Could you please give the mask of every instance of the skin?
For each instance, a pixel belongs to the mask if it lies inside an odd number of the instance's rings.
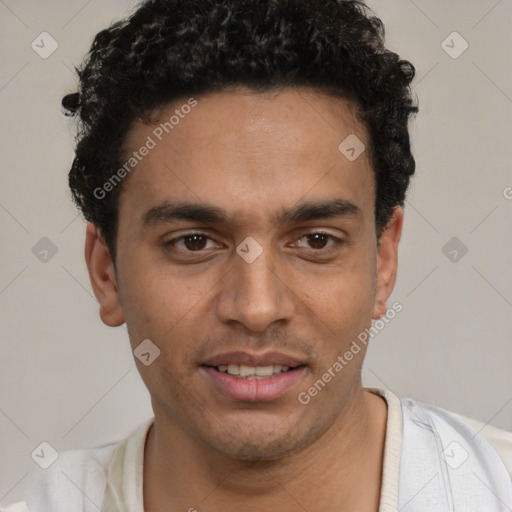
[[[151,395],[155,421],[146,441],[144,471],[144,502],[146,511],[195,509],[201,511],[320,510],[378,511],[387,411],[385,400],[362,389],[361,374],[365,348],[306,406],[297,401],[298,394],[308,389],[349,347],[358,334],[386,312],[386,303],[395,283],[403,210],[397,206],[377,248],[374,207],[375,187],[373,170],[365,152],[352,163],[338,151],[338,144],[353,133],[368,146],[368,136],[353,103],[308,89],[288,89],[262,94],[239,88],[197,98],[199,104],[145,157],[126,180],[120,197],[116,271],[98,228],[88,224],[85,255],[93,288],[100,305],[100,317],[110,327],[127,323],[132,349],[148,338],[161,350],[160,356],[148,367],[135,360]],[[236,402],[218,391],[199,367],[206,358],[232,349],[260,353],[277,349],[306,363],[306,373],[285,395],[268,402]],[[147,211],[167,201],[180,200],[217,206],[233,216],[228,222],[216,223],[169,219],[145,225],[143,218]],[[359,209],[359,214],[275,223],[274,215],[305,202],[328,201],[335,199],[347,200]],[[160,122],[168,119],[187,99],[164,106],[155,116],[155,124],[133,124],[126,145],[127,154],[139,148]],[[253,263],[247,263],[235,250],[248,235],[254,238],[264,251]],[[209,237],[176,241],[171,240],[198,230]],[[331,237],[306,237],[319,231],[345,241],[338,246]]]

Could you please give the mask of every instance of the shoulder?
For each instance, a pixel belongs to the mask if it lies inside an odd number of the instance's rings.
[[[475,419],[452,412],[435,405],[425,403],[409,398],[400,398],[401,406],[411,414],[407,415],[416,423],[424,421],[434,428],[438,434],[450,432],[470,447],[477,449],[483,445],[490,447],[494,450],[502,461],[510,475],[512,475],[512,432],[488,425]]]
[[[493,447],[497,451],[507,468],[508,472],[512,475],[512,432],[495,427],[466,416],[453,413],[454,416],[471,427],[474,431],[486,439]]]
[[[0,509],[0,512],[68,512],[74,510],[78,510],[86,512],[100,510],[105,489],[109,465],[115,449],[118,443],[113,443],[96,448],[67,450],[60,453],[56,461],[47,469],[37,469],[31,472],[25,487],[25,503],[13,504],[14,508]]]
[[[132,451],[143,451],[139,458],[143,456],[144,442],[145,436],[153,422],[154,418],[150,418],[141,425],[127,438],[94,448],[67,450],[60,452],[57,458],[47,469],[37,468],[30,473],[24,486],[24,502],[13,503],[8,506],[0,506],[0,512],[98,512],[102,507],[112,462],[116,455],[131,467],[133,463],[133,453],[129,452],[127,461],[123,459],[128,445]]]

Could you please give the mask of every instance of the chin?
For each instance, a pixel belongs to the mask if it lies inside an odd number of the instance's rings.
[[[233,440],[229,443],[215,443],[211,446],[224,455],[236,460],[251,461],[255,462],[260,461],[270,461],[282,459],[294,453],[300,449],[300,443],[295,443],[288,438],[285,440],[273,440],[269,442],[268,438],[259,442],[252,438],[244,442],[243,439]]]
[[[226,427],[226,430],[218,432],[218,437],[212,439],[211,435],[213,431],[209,431],[209,439],[202,438],[213,449],[232,459],[250,461],[270,461],[282,459],[295,453],[313,444],[323,433],[324,429],[318,425],[313,425],[306,431],[296,429],[297,424],[293,425],[282,423],[275,426],[260,426],[257,430],[253,424],[250,428],[244,428],[240,426]]]

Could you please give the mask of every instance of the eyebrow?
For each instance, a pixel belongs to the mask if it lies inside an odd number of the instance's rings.
[[[149,226],[181,220],[200,223],[221,224],[228,224],[235,222],[235,216],[223,209],[218,207],[201,203],[196,203],[177,201],[167,201],[148,210],[142,217],[143,225]],[[283,209],[273,217],[273,224],[280,224],[288,222],[303,222],[315,220],[352,217],[363,219],[362,210],[355,204],[347,200],[337,198],[332,200],[304,202],[287,209]]]

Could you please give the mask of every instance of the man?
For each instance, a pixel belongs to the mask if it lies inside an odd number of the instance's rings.
[[[99,33],[80,72],[80,91],[63,98],[64,108],[80,117],[79,138],[69,180],[75,201],[88,221],[85,256],[103,322],[112,327],[126,323],[137,366],[150,393],[155,416],[124,441],[99,448],[66,452],[49,468],[33,475],[24,502],[5,510],[114,512],[274,510],[285,511],[503,511],[512,509],[512,435],[483,425],[433,406],[361,386],[361,372],[371,323],[398,313],[401,305],[386,306],[395,282],[405,194],[414,167],[407,128],[408,118],[417,111],[408,91],[415,69],[383,46],[383,26],[359,2],[344,0],[203,0],[195,2],[156,0],[145,2],[129,19]]]

